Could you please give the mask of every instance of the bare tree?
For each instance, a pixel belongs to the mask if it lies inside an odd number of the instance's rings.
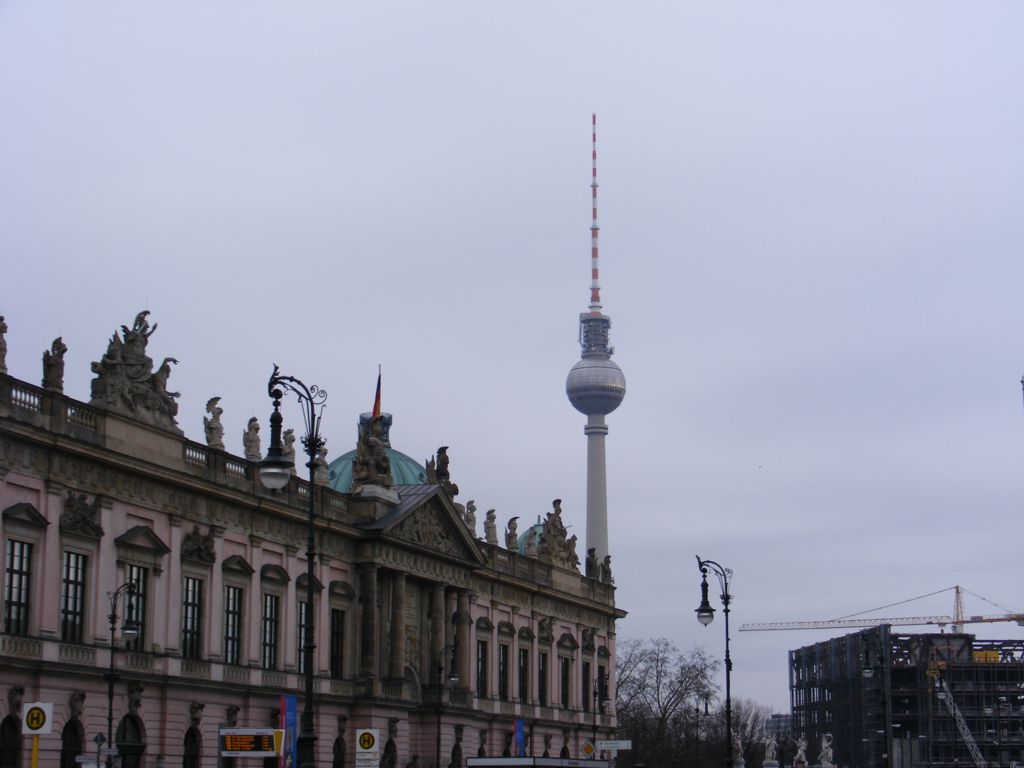
[[[642,763],[648,766],[669,766],[681,764],[685,756],[696,749],[698,742],[696,715],[704,701],[713,697],[716,690],[710,678],[719,665],[703,649],[695,648],[684,654],[665,638],[647,641],[632,640],[619,642],[617,657],[617,697],[616,708],[620,732],[633,741],[632,751],[619,753],[617,764],[622,767]]]

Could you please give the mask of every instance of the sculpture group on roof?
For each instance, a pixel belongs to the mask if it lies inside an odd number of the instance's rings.
[[[360,420],[356,455],[353,459],[352,492],[358,492],[364,485],[372,485],[387,488],[393,488],[394,484],[391,472],[390,461],[385,449],[389,446],[384,431],[383,416],[376,416],[366,420]]]
[[[91,384],[91,404],[126,413],[152,425],[182,434],[175,420],[178,410],[177,400],[181,393],[168,391],[167,383],[171,370],[170,363],[178,364],[176,358],[166,357],[154,373],[152,359],[145,353],[149,338],[156,331],[157,323],[150,327],[147,318],[149,311],[142,311],[137,315],[131,328],[121,325],[121,335],[114,333],[101,360],[91,364],[91,369],[96,375]]]

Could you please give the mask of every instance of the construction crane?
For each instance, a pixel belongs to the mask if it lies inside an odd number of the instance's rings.
[[[741,625],[738,631],[758,631],[840,629],[873,627],[885,624],[895,626],[936,625],[944,632],[946,626],[951,626],[953,633],[960,632],[963,624],[972,623],[1014,622],[1024,627],[1024,613],[1010,613],[991,615],[972,615],[965,618],[963,611],[962,591],[968,591],[958,585],[949,588],[883,607],[889,607],[952,590],[955,594],[953,615],[896,617],[892,618],[868,617],[847,617],[831,620],[747,623]]]

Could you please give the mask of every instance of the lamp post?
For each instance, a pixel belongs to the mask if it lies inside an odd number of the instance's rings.
[[[107,735],[106,739],[108,749],[113,748],[113,711],[114,683],[116,676],[114,670],[114,651],[115,635],[118,617],[117,610],[118,602],[123,595],[134,595],[136,587],[134,582],[129,581],[122,584],[107,595],[110,600],[110,612],[108,616],[110,631],[110,638],[109,642],[110,654],[109,667],[105,677],[108,683],[107,694],[108,701],[107,726]],[[139,627],[135,621],[126,619],[122,626],[122,638],[127,641],[135,639],[139,634]],[[112,768],[112,752],[107,751],[106,768]]]
[[[729,591],[729,585],[733,572],[712,560],[703,560],[697,555],[698,567],[702,575],[701,590],[702,594],[701,603],[695,611],[699,622],[706,627],[713,621],[715,612],[708,599],[708,586],[707,577],[709,569],[716,575],[720,584],[725,624],[725,652],[724,661],[726,680],[725,710],[727,731],[726,735],[728,764],[731,768],[733,761],[733,737],[731,723],[731,678],[732,664],[730,652],[729,616],[732,597]]]
[[[444,677],[445,662],[445,657],[455,651],[455,645],[451,644],[443,647],[440,652],[438,658],[437,671],[437,691],[436,732],[435,755],[435,768],[440,768],[441,734],[442,699],[442,685]],[[459,679],[458,673],[453,667],[449,672],[447,678],[450,683],[457,683]]]
[[[268,383],[268,393],[273,402],[273,412],[270,418],[271,438],[266,457],[259,464],[260,483],[268,490],[277,490],[286,487],[290,481],[293,463],[285,457],[281,440],[282,417],[280,413],[280,402],[285,390],[296,395],[302,409],[305,433],[301,441],[308,457],[309,480],[308,493],[306,603],[305,630],[302,647],[305,690],[300,732],[296,742],[300,768],[315,768],[315,744],[313,686],[313,656],[315,648],[314,594],[315,524],[315,468],[318,455],[325,442],[320,433],[321,416],[327,393],[315,385],[308,387],[295,377],[279,375],[279,369],[276,364]]]

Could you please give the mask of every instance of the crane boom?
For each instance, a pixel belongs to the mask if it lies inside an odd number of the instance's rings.
[[[892,626],[935,625],[942,627],[949,625],[959,626],[955,618],[948,616],[924,616],[889,618],[874,618],[870,617],[851,619],[807,621],[745,623],[739,627],[739,631],[810,630],[817,629],[838,629],[872,627],[885,624]],[[986,616],[978,615],[963,618],[960,623],[974,623],[1015,622],[1024,627],[1024,614],[1012,613],[1011,614]]]
[[[776,622],[746,623],[739,626],[739,631],[805,630],[817,629],[874,627],[884,624],[899,626],[924,625],[928,624],[945,626],[954,622],[950,616],[918,616],[916,617],[886,618],[866,618],[835,620]]]

